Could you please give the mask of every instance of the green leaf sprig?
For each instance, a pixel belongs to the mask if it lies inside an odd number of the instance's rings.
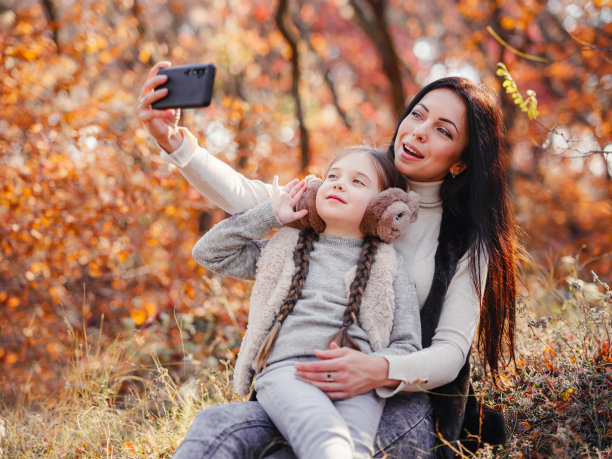
[[[498,63],[498,68],[496,72],[497,75],[504,78],[502,85],[505,89],[507,94],[511,94],[515,104],[519,106],[522,112],[526,112],[530,120],[535,120],[539,114],[537,107],[538,104],[535,91],[530,89],[526,91],[527,96],[526,100],[518,90],[517,86],[506,66],[502,62]]]

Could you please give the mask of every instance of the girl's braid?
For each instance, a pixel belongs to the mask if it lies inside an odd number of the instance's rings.
[[[273,326],[262,343],[256,357],[256,371],[259,372],[266,366],[266,362],[280,331],[281,324],[292,311],[296,303],[301,297],[302,289],[308,273],[310,260],[309,255],[313,248],[313,244],[318,238],[318,234],[309,228],[301,231],[299,235],[298,242],[294,251],[294,256],[295,268],[287,296],[283,302],[276,320]]]
[[[348,333],[348,329],[352,324],[356,323],[360,312],[360,307],[370,274],[370,270],[375,258],[377,250],[381,241],[378,237],[370,236],[366,236],[363,243],[361,253],[357,264],[355,277],[350,286],[348,303],[343,316],[343,324],[340,330],[331,337],[329,343],[335,342],[340,347],[347,347],[360,350],[356,342],[352,339]]]

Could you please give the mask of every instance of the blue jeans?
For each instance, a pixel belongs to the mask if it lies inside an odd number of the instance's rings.
[[[242,458],[255,459],[266,457],[270,459],[283,459],[296,458],[291,449],[258,402],[249,401],[212,406],[201,411],[195,418],[182,443],[174,454],[173,459],[238,459]],[[436,444],[432,420],[432,413],[428,395],[423,393],[400,395],[387,399],[376,437],[375,457],[389,456],[410,459],[433,457],[431,450]]]

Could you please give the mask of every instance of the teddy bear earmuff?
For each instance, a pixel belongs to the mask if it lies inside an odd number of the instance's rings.
[[[364,235],[376,236],[386,243],[390,243],[397,239],[408,225],[417,219],[420,200],[420,196],[411,190],[407,192],[398,188],[388,188],[374,197],[367,207],[360,225],[360,229]],[[296,206],[296,210],[308,209],[308,214],[300,220],[300,225],[305,228],[310,227],[317,233],[323,232],[325,228],[325,223],[318,214],[316,208],[316,193],[324,181],[317,178],[309,181],[302,197]]]

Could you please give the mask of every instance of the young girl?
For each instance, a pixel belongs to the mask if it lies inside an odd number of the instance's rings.
[[[405,225],[416,218],[419,195],[404,192],[405,183],[385,151],[363,147],[354,147],[342,151],[329,165],[324,180],[319,188],[299,182],[281,191],[275,182],[271,199],[243,214],[229,218],[215,226],[194,247],[193,256],[203,267],[231,276],[255,280],[251,300],[248,329],[243,340],[234,373],[234,384],[238,393],[244,396],[248,393],[254,373],[257,399],[300,458],[335,458],[372,457],[375,436],[384,405],[383,401],[373,390],[351,398],[332,401],[326,393],[296,377],[294,367],[296,363],[315,359],[314,349],[348,347],[379,356],[407,354],[421,348],[418,300],[413,282],[405,282],[409,277],[403,260],[387,242],[395,240]],[[260,241],[271,229],[299,220],[309,220],[309,227],[301,231],[285,226],[269,240]],[[332,385],[335,381],[334,372],[328,372],[325,380]]]

